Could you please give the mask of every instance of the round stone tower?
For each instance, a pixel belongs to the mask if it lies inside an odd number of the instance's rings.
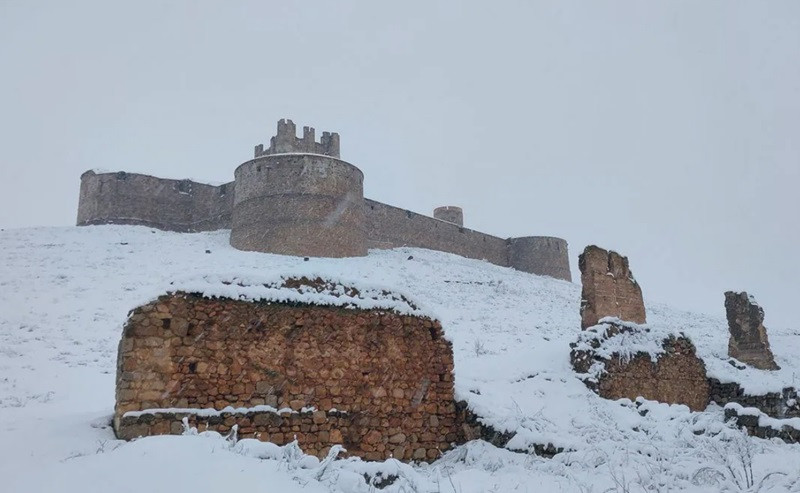
[[[458,225],[463,227],[463,211],[460,207],[454,206],[444,206],[434,209],[434,218]]]
[[[509,266],[521,271],[542,275],[564,280],[571,281],[571,275],[569,265],[568,247],[566,240],[554,237],[538,236],[509,238],[508,242],[509,254]]]
[[[278,131],[266,150],[261,144],[255,148],[255,158],[239,166],[235,171],[235,193],[232,217],[231,245],[237,249],[299,256],[332,257],[363,256],[367,254],[364,216],[363,173],[356,167],[339,159],[339,134],[324,132],[320,142],[315,142],[314,128],[304,127],[303,138],[297,138],[294,122],[282,119],[278,124]]]

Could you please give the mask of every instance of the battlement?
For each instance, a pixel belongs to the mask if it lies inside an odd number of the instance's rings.
[[[340,142],[338,133],[323,132],[320,141],[316,141],[314,127],[303,126],[303,136],[298,138],[295,123],[289,119],[280,119],[277,124],[277,134],[270,139],[270,146],[265,149],[263,144],[255,145],[254,158],[266,155],[289,153],[305,153],[326,155],[336,158],[340,158]]]

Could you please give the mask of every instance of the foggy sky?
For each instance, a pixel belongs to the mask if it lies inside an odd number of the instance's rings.
[[[800,1],[547,2],[279,2],[83,2],[0,0],[0,228],[75,224],[80,173],[95,167],[215,182],[231,181],[235,167],[251,157],[254,144],[268,143],[279,117],[341,134],[342,157],[365,172],[365,196],[428,215],[440,204],[464,207],[465,226],[500,236],[552,235],[568,239],[573,277],[578,280],[577,255],[591,243],[626,254],[648,302],[664,302],[680,308],[722,315],[725,289],[748,290],[766,310],[766,325],[800,328],[794,305],[800,296],[800,225]]]

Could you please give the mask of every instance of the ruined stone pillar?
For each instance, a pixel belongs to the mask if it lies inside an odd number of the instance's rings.
[[[584,251],[579,257],[579,266],[581,273],[582,288],[581,311],[581,328],[585,329],[595,325],[604,317],[616,317],[622,320],[642,324],[646,322],[646,316],[641,289],[630,270],[627,257],[622,256],[616,252],[606,250],[594,245],[586,246]]]
[[[729,290],[725,295],[725,305],[730,335],[728,351],[728,355],[756,368],[767,370],[775,370],[780,369],[774,359],[767,336],[766,328],[763,324],[764,312],[754,299],[745,292],[737,293]]]

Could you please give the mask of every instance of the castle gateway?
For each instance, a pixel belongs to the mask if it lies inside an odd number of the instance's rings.
[[[339,134],[324,132],[317,143],[313,127],[303,127],[303,137],[297,137],[295,123],[281,119],[267,149],[262,144],[255,147],[254,158],[236,168],[232,182],[216,186],[185,180],[173,180],[126,172],[102,173],[87,171],[81,177],[77,225],[121,224],[142,225],[170,231],[191,232],[231,229],[230,244],[237,249],[298,256],[339,257],[364,256],[370,248],[386,249],[405,246],[439,250],[535,274],[571,281],[566,240],[544,236],[500,238],[463,227],[463,210],[452,206],[437,208],[430,217],[365,198],[363,192],[363,174],[357,167],[340,159]]]

